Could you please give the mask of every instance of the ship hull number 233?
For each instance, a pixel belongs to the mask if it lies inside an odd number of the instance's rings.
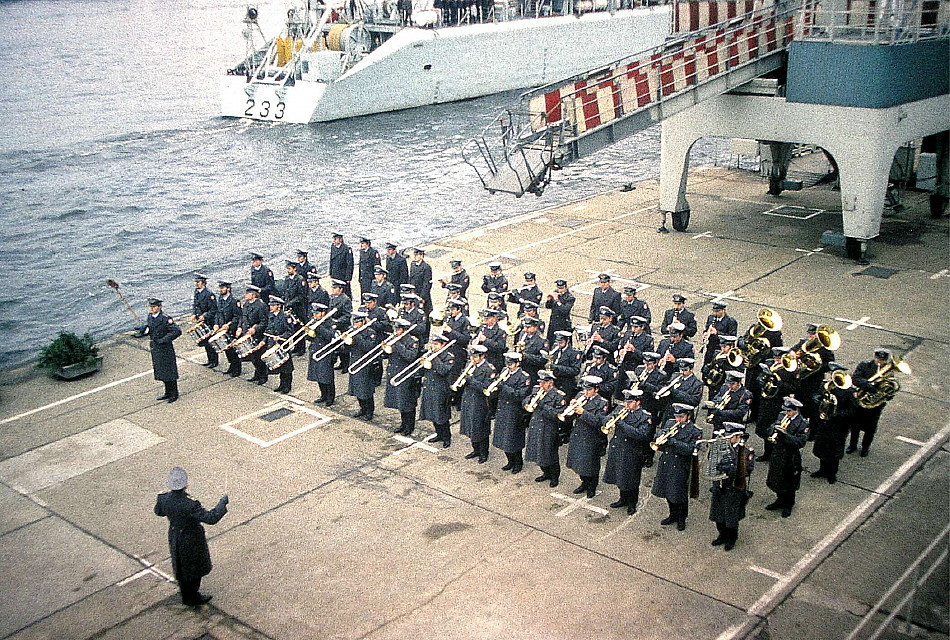
[[[281,101],[274,104],[268,100],[264,100],[257,104],[253,99],[248,99],[246,103],[246,107],[244,115],[248,117],[269,118],[273,118],[279,120],[283,118],[285,110],[285,103]]]

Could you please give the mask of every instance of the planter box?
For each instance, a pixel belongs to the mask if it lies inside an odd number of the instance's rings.
[[[66,380],[72,380],[99,371],[102,367],[103,357],[99,357],[90,363],[79,363],[60,368],[52,372],[52,376]]]

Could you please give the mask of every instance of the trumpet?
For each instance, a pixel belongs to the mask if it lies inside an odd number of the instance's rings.
[[[667,443],[671,439],[677,435],[679,430],[679,424],[677,421],[669,430],[657,437],[655,441],[649,443],[649,447],[654,451],[658,451],[660,447]]]
[[[791,420],[788,416],[785,416],[778,425],[776,425],[772,434],[768,438],[768,442],[773,443],[773,444],[777,442],[779,432],[787,435]]]
[[[401,371],[393,376],[390,381],[393,386],[398,386],[421,369],[431,369],[433,361],[441,354],[450,348],[457,340],[453,340],[436,350],[430,349]]]
[[[493,393],[499,389],[501,384],[509,379],[513,373],[510,369],[506,367],[483,391],[483,393],[486,397],[490,397]]]
[[[370,320],[360,328],[348,330],[338,335],[330,342],[312,355],[314,361],[319,362],[343,346],[352,344],[354,337],[374,324],[376,320],[375,318]]]
[[[474,372],[478,365],[471,360],[470,359],[456,380],[449,386],[452,391],[459,391],[467,382],[469,374],[470,375]]]
[[[527,412],[532,413],[536,410],[545,394],[546,394],[546,390],[540,387],[538,391],[529,401],[524,407]]]
[[[590,398],[588,397],[582,392],[579,396],[572,400],[564,410],[557,415],[558,419],[563,422],[574,413],[576,409],[584,407]]]
[[[610,434],[617,424],[629,415],[630,411],[624,407],[620,409],[617,414],[609,418],[601,428],[602,433],[606,435]]]
[[[412,330],[419,325],[413,324],[401,334],[396,335],[395,333],[379,344],[374,347],[356,361],[350,365],[347,372],[351,375],[357,373],[372,363],[384,353],[388,354],[392,353],[394,345],[404,338],[410,335]]]
[[[731,400],[731,391],[727,391],[719,403],[709,403],[709,410],[707,414],[707,423],[713,423],[714,411],[722,411]]]
[[[677,389],[681,384],[683,379],[681,375],[677,374],[677,376],[669,383],[654,393],[656,399],[661,399],[671,394],[673,390]]]

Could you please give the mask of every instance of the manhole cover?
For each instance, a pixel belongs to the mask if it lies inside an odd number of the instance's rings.
[[[281,408],[266,414],[260,416],[260,419],[268,422],[272,422],[292,414],[293,412],[292,410],[285,408]]]
[[[438,249],[427,250],[426,256],[430,258],[438,258],[447,254],[445,249],[436,248]]]
[[[883,279],[887,279],[899,271],[898,270],[874,266],[870,266],[855,275],[861,275],[870,276]]]
[[[812,218],[825,211],[820,209],[787,205],[780,205],[764,212],[767,215],[805,220]]]
[[[581,226],[587,223],[587,220],[579,219],[567,219],[557,223],[558,227],[559,226],[570,228],[576,228]]]

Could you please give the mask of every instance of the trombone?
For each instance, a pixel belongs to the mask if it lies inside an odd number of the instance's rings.
[[[338,335],[326,345],[312,355],[314,361],[318,362],[330,355],[344,345],[351,345],[354,337],[371,326],[377,321],[374,317],[361,327],[354,330],[348,330]]]
[[[457,340],[452,340],[437,350],[429,349],[422,355],[405,368],[393,376],[390,381],[393,386],[398,386],[421,369],[431,369],[433,361],[441,354],[450,348]]]
[[[401,334],[398,335],[394,334],[388,337],[387,339],[375,346],[355,362],[350,365],[347,372],[351,375],[357,373],[372,363],[384,353],[389,354],[393,352],[393,346],[407,336],[412,334],[410,332],[418,326],[418,323],[414,323]],[[352,335],[349,342],[352,343]]]
[[[315,331],[337,311],[338,307],[334,307],[327,312],[321,320],[312,320],[304,324],[285,340],[281,342],[277,342],[263,353],[262,357],[275,353],[279,350],[289,351],[306,336],[312,338],[316,335]]]

